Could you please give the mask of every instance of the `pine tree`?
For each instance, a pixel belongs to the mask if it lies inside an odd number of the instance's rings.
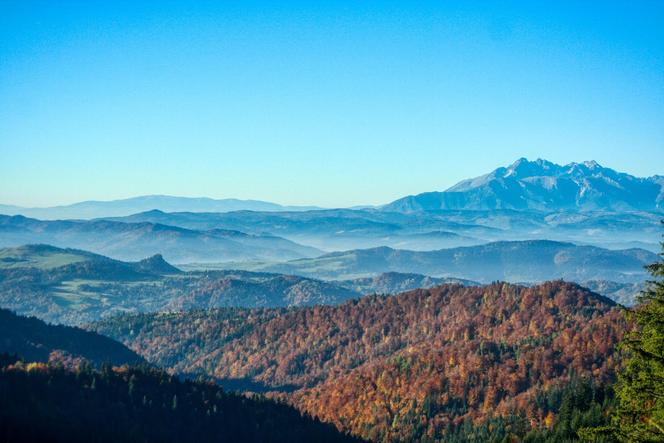
[[[622,345],[625,351],[626,359],[624,368],[620,374],[616,388],[618,403],[612,421],[612,428],[614,435],[619,441],[630,442],[664,442],[664,262],[660,261],[647,267],[655,280],[649,283],[649,287],[640,297],[638,306],[629,314],[635,322],[636,330],[627,336]],[[663,251],[660,255],[664,258],[664,243],[662,243]]]

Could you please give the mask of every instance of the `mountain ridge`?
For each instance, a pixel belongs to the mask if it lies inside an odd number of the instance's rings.
[[[647,177],[639,177],[603,166],[593,160],[560,165],[541,158],[531,161],[522,156],[510,165],[499,167],[488,173],[476,177],[464,179],[442,191],[432,191],[403,197],[383,205],[362,205],[344,209],[353,210],[375,209],[402,212],[444,209],[497,209],[578,210],[585,211],[601,209],[627,211],[664,209],[664,175],[657,174]],[[9,215],[22,215],[46,220],[65,219],[84,219],[122,217],[155,210],[165,212],[198,212],[223,213],[241,211],[276,212],[323,210],[320,206],[304,205],[283,205],[267,201],[235,198],[188,197],[154,194],[111,200],[88,200],[65,205],[46,207],[25,207],[0,203],[0,212]]]
[[[658,175],[642,178],[601,166],[596,161],[574,162],[564,165],[560,165],[541,159],[531,161],[521,158],[506,167],[500,167],[487,174],[463,180],[444,191],[427,192],[398,199],[380,208],[387,211],[410,212],[447,209],[470,209],[569,210],[589,211],[594,210],[617,210],[621,211],[660,210],[664,209],[664,176]]]
[[[287,206],[260,200],[246,200],[233,198],[217,199],[206,197],[186,197],[166,195],[143,195],[129,198],[110,200],[88,200],[65,205],[61,205],[49,207],[25,207],[13,205],[0,205],[0,212],[9,215],[21,215],[48,220],[63,219],[89,219],[105,217],[124,216],[156,209],[169,212],[185,211],[200,212],[227,212],[241,210],[272,211],[305,210],[319,209],[315,206]]]
[[[426,251],[403,250],[385,246],[372,248],[333,252],[314,258],[300,259],[274,264],[250,264],[232,263],[227,266],[255,271],[284,273],[324,279],[347,279],[365,277],[386,272],[413,273],[436,277],[453,277],[487,283],[497,280],[515,282],[535,282],[561,278],[574,281],[601,280],[612,280],[628,282],[641,281],[647,277],[644,266],[657,260],[658,255],[644,249],[634,248],[615,250],[550,240],[524,240],[520,241],[498,241],[476,246],[469,246]]]
[[[25,245],[17,248],[0,248],[0,306],[9,308],[23,315],[32,315],[51,322],[78,325],[122,312],[150,312],[163,310],[202,309],[221,307],[270,307],[303,306],[318,304],[336,304],[363,295],[351,287],[335,283],[298,276],[269,273],[257,273],[237,270],[184,272],[166,262],[160,254],[135,262],[124,262],[84,251],[57,248],[49,245]]]
[[[157,254],[162,254],[168,261],[177,263],[196,261],[228,261],[232,260],[296,258],[319,255],[321,251],[313,247],[303,245],[278,236],[263,234],[247,234],[234,230],[197,230],[155,222],[142,221],[131,223],[103,219],[87,220],[40,220],[18,215],[14,216],[0,215],[0,247],[7,247],[33,243],[43,243],[66,248],[82,248],[117,259],[127,261],[139,260]]]

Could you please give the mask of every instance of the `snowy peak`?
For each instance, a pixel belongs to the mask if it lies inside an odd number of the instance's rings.
[[[463,209],[478,210],[483,209],[590,210],[632,211],[636,210],[657,211],[664,208],[664,183],[660,176],[641,178],[607,168],[592,160],[564,165],[559,165],[543,159],[531,161],[525,158],[520,158],[507,167],[500,167],[489,173],[475,178],[464,180],[442,192],[430,192],[402,198],[382,207],[386,210],[405,212],[428,210]]]
[[[516,179],[534,176],[549,176],[558,173],[560,169],[560,166],[542,159],[538,159],[535,161],[529,161],[525,158],[521,158],[505,169],[503,176],[505,178],[511,177]]]

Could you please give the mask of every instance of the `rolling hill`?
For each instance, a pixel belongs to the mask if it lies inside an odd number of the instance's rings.
[[[527,432],[532,427],[541,428],[548,411],[557,414],[556,402],[540,401],[579,376],[598,383],[612,379],[615,365],[614,346],[625,329],[622,314],[612,301],[573,284],[553,281],[529,288],[499,283],[483,287],[447,285],[390,296],[369,296],[337,306],[257,310],[231,309],[162,314],[127,315],[105,320],[94,325],[92,329],[121,341],[151,362],[178,373],[214,375],[220,382],[243,379],[276,391],[276,396],[344,430],[375,441],[428,441],[488,423],[501,424],[504,432],[507,421],[521,416],[523,429],[512,425],[510,433]]]
[[[572,281],[609,280],[620,282],[642,282],[646,277],[645,265],[658,260],[657,254],[640,249],[611,250],[590,246],[579,246],[574,244],[543,240],[496,242],[478,246],[445,249],[434,251],[419,251],[397,250],[386,247],[330,253],[311,259],[302,259],[276,264],[228,264],[232,267],[245,267],[249,270],[293,274],[322,279],[348,279],[371,276],[385,272],[415,273],[438,277],[448,277],[461,278],[486,283],[498,280],[517,282],[536,282],[554,279],[563,279]]]
[[[160,211],[152,211],[111,219],[128,223],[154,223],[202,231],[216,229],[235,230],[257,235],[268,233],[327,251],[334,251],[388,246],[396,249],[427,250],[476,245],[499,240],[527,240],[546,239],[592,245],[613,249],[635,247],[642,247],[656,252],[660,249],[656,239],[661,232],[660,221],[663,216],[661,211],[618,212],[614,211],[545,211],[504,209],[496,210],[445,210],[401,213],[370,209],[356,210],[340,209],[297,212],[262,212],[242,211],[226,213],[167,213]]]
[[[450,252],[416,253],[409,251],[393,251],[376,259],[376,251],[356,251],[324,257],[320,261],[287,263],[270,267],[288,267],[277,272],[258,272],[243,270],[183,271],[172,266],[159,255],[135,262],[124,262],[84,251],[58,248],[46,245],[29,245],[21,247],[0,249],[0,307],[11,309],[23,315],[31,315],[50,322],[78,325],[122,313],[131,313],[230,307],[267,308],[338,304],[368,294],[390,294],[421,287],[430,287],[444,283],[479,284],[475,281],[453,277],[435,277],[419,274],[380,270],[386,268],[416,265],[428,269],[442,257],[449,260]],[[553,245],[549,255],[555,264],[532,264],[527,270],[535,276],[545,277],[555,270],[569,270],[584,263],[572,276],[585,277],[589,275],[621,278],[621,273],[641,271],[640,263],[649,261],[652,257],[642,251],[612,252],[577,249],[571,245]],[[482,255],[478,252],[462,255],[457,252],[451,254],[459,260],[456,271],[486,275],[490,272],[508,273],[512,268],[518,269],[523,260],[528,260],[528,248],[521,245],[515,251]],[[579,282],[623,304],[632,305],[635,296],[643,287],[643,275],[632,273],[624,276],[624,282],[579,278]],[[294,275],[300,273],[335,277],[365,273],[366,277],[331,280]],[[569,264],[554,265],[570,255],[574,256]],[[612,260],[617,257],[622,261],[610,266],[601,259]],[[531,252],[537,258],[542,252],[535,248]],[[426,254],[422,259],[411,254]]]
[[[443,192],[428,192],[399,199],[382,207],[383,210],[405,212],[453,209],[479,210],[493,209],[542,210],[546,211],[569,210],[651,211],[664,209],[664,176],[640,178],[603,167],[593,161],[574,163],[562,166],[542,159],[532,161],[522,158],[507,167],[501,167],[483,176],[462,181]]]
[[[44,221],[18,216],[0,216],[0,246],[16,246],[32,243],[44,243],[67,248],[81,248],[122,260],[137,260],[150,255],[160,254],[173,263],[206,261],[255,260],[279,260],[318,256],[322,251],[271,235],[251,234],[231,230],[215,229],[201,231],[148,222],[130,223],[103,220],[89,221]]]
[[[232,306],[255,307],[279,307],[321,304],[336,304],[361,295],[360,293],[338,284],[298,276],[240,271],[227,271],[183,272],[169,264],[159,255],[136,262],[123,262],[80,250],[58,248],[46,245],[28,245],[22,247],[0,249],[0,306],[57,323],[79,324],[96,320],[122,312],[147,312],[177,309],[197,309]]]

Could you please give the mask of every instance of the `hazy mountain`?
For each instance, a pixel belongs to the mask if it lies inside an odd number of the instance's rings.
[[[143,222],[156,223],[196,230],[224,229],[235,230],[257,235],[268,233],[328,251],[371,248],[381,246],[413,250],[428,250],[477,245],[491,241],[504,240],[548,239],[622,249],[632,247],[642,247],[655,252],[659,250],[658,239],[661,233],[660,221],[664,214],[656,212],[564,211],[548,212],[528,210],[447,210],[403,213],[373,210],[356,210],[340,209],[297,212],[262,212],[244,211],[225,213],[165,213],[161,211],[151,211],[111,220],[134,223]]]
[[[143,363],[143,359],[120,343],[98,334],[74,327],[55,325],[50,325],[36,318],[23,317],[5,309],[0,309],[0,353],[6,353],[16,355],[29,361],[38,361],[45,362],[54,357],[56,353],[64,353],[73,358],[80,357],[98,365],[109,363],[117,365]]]
[[[428,192],[402,198],[381,207],[382,210],[402,212],[459,209],[473,210],[494,209],[506,209],[551,211],[570,210],[651,211],[664,209],[664,175],[641,178],[604,167],[593,161],[560,165],[541,159],[532,162],[522,158],[507,167],[500,167],[485,175],[464,180],[442,192]],[[47,220],[60,219],[82,219],[120,217],[156,209],[165,212],[197,212],[222,213],[238,211],[274,212],[287,211],[306,211],[320,209],[312,206],[284,206],[269,202],[253,200],[199,198],[158,195],[150,195],[110,201],[87,201],[61,206],[38,208],[27,208],[10,205],[0,205],[0,214],[21,215]],[[372,210],[371,206],[358,206],[344,211],[356,211]]]
[[[482,288],[447,285],[390,296],[369,296],[337,306],[259,310],[231,309],[161,314],[127,315],[108,319],[91,326],[95,330],[121,341],[150,361],[179,373],[214,376],[219,379],[243,379],[272,390],[302,410],[331,422],[343,430],[378,441],[390,431],[390,441],[447,441],[448,433],[468,420],[478,425],[491,418],[523,414],[532,427],[541,427],[547,402],[544,395],[570,384],[570,373],[599,382],[611,377],[615,366],[614,347],[625,329],[624,316],[613,302],[576,285],[557,281],[528,288],[499,282]],[[458,439],[457,441],[493,441],[488,439]]]
[[[384,272],[418,273],[438,277],[464,278],[485,283],[498,280],[516,282],[536,282],[554,279],[563,279],[572,281],[607,280],[622,282],[641,282],[647,277],[644,265],[655,262],[659,257],[654,253],[640,249],[611,250],[590,246],[580,246],[576,244],[542,240],[497,242],[478,246],[454,248],[431,251],[419,251],[399,250],[385,247],[330,253],[316,258],[296,260],[277,264],[246,264],[246,269],[260,271],[294,274],[317,278],[344,279],[372,276]],[[241,264],[229,264],[229,266],[244,266]]]
[[[0,205],[0,214],[13,215],[21,215],[48,220],[61,219],[87,219],[107,217],[123,216],[155,209],[171,212],[183,211],[200,212],[225,212],[243,210],[262,211],[306,210],[313,209],[316,207],[304,206],[284,206],[269,202],[253,200],[198,198],[157,195],[149,195],[124,199],[107,201],[87,201],[61,206],[38,208],[27,208],[9,205]]]
[[[31,243],[45,243],[61,247],[80,248],[122,260],[137,260],[147,256],[162,254],[168,261],[177,263],[188,262],[214,262],[236,260],[281,260],[315,256],[320,255],[321,251],[273,235],[249,234],[233,230],[217,229],[201,231],[149,222],[127,223],[103,220],[81,221],[60,220],[54,221],[44,221],[18,216],[0,216],[0,246],[15,246]]]
[[[664,209],[664,176],[641,178],[600,166],[595,162],[572,163],[562,166],[540,159],[532,162],[523,157],[508,167],[501,167],[486,175],[462,181],[443,192],[429,192],[402,198],[384,206],[383,210],[405,212],[428,210],[455,209],[532,209],[549,211],[566,210],[601,210],[624,211],[644,210],[648,211]]]

